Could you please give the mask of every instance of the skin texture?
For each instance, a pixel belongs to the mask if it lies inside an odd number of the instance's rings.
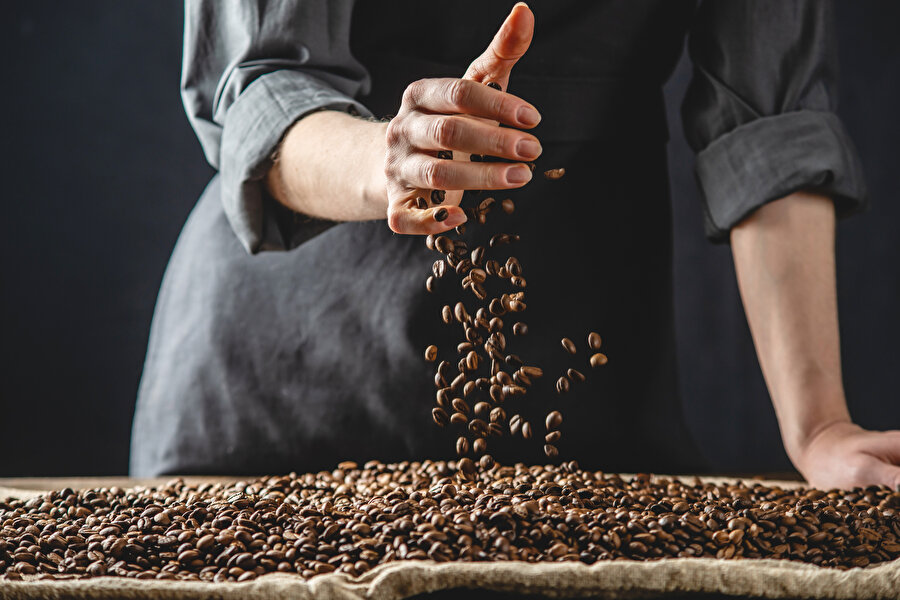
[[[392,230],[406,235],[444,232],[466,221],[458,206],[464,189],[513,189],[528,183],[531,171],[523,164],[471,163],[469,153],[486,154],[524,162],[535,159],[542,152],[538,139],[524,131],[538,124],[540,113],[526,101],[483,84],[496,81],[505,91],[513,65],[529,49],[535,17],[522,2],[514,7],[485,52],[473,61],[462,79],[425,79],[412,83],[404,93],[399,113],[389,124],[366,121],[333,111],[316,112],[300,120],[288,132],[266,181],[272,195],[291,209],[311,216],[338,221],[385,219]],[[868,432],[851,423],[841,377],[834,261],[834,205],[828,197],[799,192],[763,206],[732,230],[731,239],[739,285],[757,352],[779,422],[785,449],[796,467],[812,485],[824,488],[877,484],[900,487],[900,431]],[[431,189],[449,190],[441,206],[449,211],[446,220],[437,222],[429,199]],[[453,150],[454,160],[436,159],[436,150]],[[429,208],[416,208],[417,195],[429,200]]]
[[[897,490],[900,482],[900,431],[866,431],[851,422],[842,382],[835,277],[835,221],[834,204],[830,198],[808,192],[798,192],[762,207],[732,230],[731,241],[739,286],[758,357],[777,415],[785,448],[793,463],[812,485],[823,488],[861,486],[881,483]]]

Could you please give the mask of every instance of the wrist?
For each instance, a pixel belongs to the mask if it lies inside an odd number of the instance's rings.
[[[366,124],[371,128],[367,146],[367,167],[363,193],[364,201],[378,211],[382,218],[386,218],[388,206],[387,179],[385,173],[385,159],[387,148],[386,138],[387,122],[370,122]]]
[[[839,379],[824,377],[805,377],[791,385],[780,386],[772,392],[785,449],[792,461],[797,464],[806,450],[822,432],[842,424],[852,424],[846,402],[843,387]]]

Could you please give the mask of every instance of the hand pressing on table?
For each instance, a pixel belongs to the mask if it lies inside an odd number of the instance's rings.
[[[386,219],[392,231],[405,234],[426,234],[443,232],[463,223],[467,219],[459,204],[464,189],[511,189],[523,186],[531,179],[531,170],[524,162],[538,158],[542,149],[536,137],[523,131],[539,124],[540,113],[527,101],[505,92],[513,66],[528,49],[533,35],[534,16],[524,3],[516,4],[485,52],[471,63],[463,78],[422,79],[407,86],[397,116],[387,124],[363,120],[337,111],[320,111],[304,117],[289,130],[280,148],[279,157],[267,174],[267,186],[274,197],[293,210],[314,217],[338,221]],[[470,154],[485,154],[519,162],[507,163],[470,162]],[[453,160],[437,157],[440,150],[453,152]],[[487,83],[500,85],[496,90]]]

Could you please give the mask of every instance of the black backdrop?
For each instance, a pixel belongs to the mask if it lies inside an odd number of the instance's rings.
[[[2,268],[0,309],[0,476],[125,474],[132,413],[157,288],[180,227],[211,174],[183,114],[178,93],[182,18],[180,2],[95,0],[91,2],[18,2],[6,8],[0,27],[0,45],[6,58],[0,106],[3,122],[1,170],[4,192],[0,245]],[[838,276],[845,377],[852,413],[863,426],[900,429],[900,404],[897,400],[900,321],[895,305],[900,298],[900,184],[896,175],[900,166],[900,40],[893,29],[900,20],[899,3],[840,0],[837,11],[842,73],[841,113],[863,157],[873,206],[868,213],[841,224],[838,236]],[[684,59],[666,89],[673,136],[670,149],[675,227],[676,308],[684,406],[690,426],[715,470],[757,472],[789,469],[740,305],[729,248],[709,246],[703,239],[690,153],[681,134],[677,108],[691,69]]]

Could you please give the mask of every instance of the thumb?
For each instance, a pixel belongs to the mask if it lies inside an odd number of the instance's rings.
[[[514,65],[525,53],[529,47],[532,39],[534,27],[534,16],[529,7],[523,2],[518,2],[512,9],[484,53],[474,60],[470,65],[463,78],[485,83],[494,82],[500,85],[504,91],[507,87],[510,73]]]

